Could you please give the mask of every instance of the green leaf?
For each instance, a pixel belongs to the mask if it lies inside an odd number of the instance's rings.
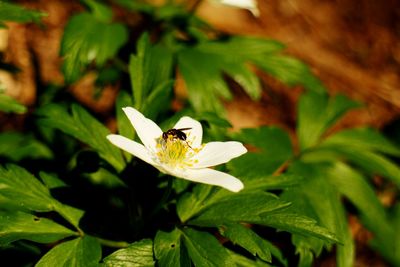
[[[262,192],[252,192],[252,193],[232,195],[216,202],[203,211],[194,219],[189,222],[192,224],[202,226],[218,226],[226,222],[248,222],[257,221],[266,214],[288,207],[291,203],[279,200],[274,194]]]
[[[190,260],[182,242],[182,233],[179,229],[175,229],[171,232],[167,233],[168,232],[158,231],[154,241],[154,250],[155,256],[158,262],[158,266],[190,266]]]
[[[138,266],[136,267],[154,266],[155,264],[153,257],[153,244],[152,240],[148,239],[143,239],[143,240],[133,243],[127,248],[120,249],[103,259],[104,266],[115,267],[131,267]]]
[[[269,267],[274,266],[256,258],[256,260],[252,260],[248,258],[236,253],[232,251],[227,249],[227,251],[229,254],[232,260],[235,264],[234,266],[247,267]]]
[[[43,12],[27,9],[19,5],[15,4],[13,4],[2,1],[1,3],[0,1],[0,23],[3,24],[2,22],[5,21],[11,21],[23,23],[32,22],[39,23],[42,18],[42,17],[47,16],[47,14]]]
[[[343,163],[338,162],[330,167],[327,178],[330,184],[353,203],[352,204],[359,210],[361,219],[368,229],[373,232],[375,239],[379,240],[379,242],[384,243],[387,249],[391,250],[394,244],[391,241],[394,235],[393,229],[391,227],[384,208],[377,197],[372,187],[360,173]]]
[[[220,55],[224,55],[228,57],[232,57],[232,55],[241,59],[251,61],[272,53],[278,52],[284,48],[283,44],[275,40],[270,40],[262,38],[247,36],[231,36],[228,40],[224,41],[214,41],[201,43],[198,47],[198,50],[209,53]]]
[[[144,33],[140,38],[137,44],[137,55],[131,55],[129,65],[129,71],[131,79],[132,91],[134,98],[134,105],[136,109],[141,110],[145,108],[150,109],[154,109],[154,106],[143,107],[144,102],[153,90],[164,92],[165,96],[169,96],[169,86],[165,85],[167,80],[168,82],[171,78],[173,58],[171,52],[160,46],[151,46],[148,34]],[[160,92],[153,94],[152,98],[154,99],[156,95],[160,96]],[[149,101],[148,105],[152,104],[153,101],[147,100]]]
[[[202,52],[195,49],[184,49],[178,55],[178,62],[179,70],[183,78],[189,94],[189,100],[196,112],[206,112],[204,111],[214,112],[221,115],[223,114],[223,108],[219,98],[220,97],[231,100],[232,96],[227,85],[222,77],[221,58],[215,55]]]
[[[66,187],[67,185],[64,181],[58,178],[56,174],[52,173],[41,172],[40,171],[39,176],[42,181],[46,186],[49,189],[59,188],[62,187]]]
[[[327,129],[335,123],[344,113],[353,108],[359,107],[360,105],[344,96],[340,95],[330,98],[324,94],[318,94],[313,92],[309,92],[302,95],[299,101],[298,112],[298,123],[297,132],[299,139],[301,149],[304,150],[316,144]]]
[[[317,225],[316,221],[308,217],[288,212],[283,210],[276,212],[263,214],[260,219],[256,220],[252,220],[250,223],[258,224],[272,227],[292,233],[303,235],[313,236],[328,242],[335,243],[339,242],[336,235],[329,231],[325,228]]]
[[[0,167],[0,195],[20,209],[25,209],[42,212],[56,211],[78,229],[79,221],[83,215],[83,211],[63,204],[59,202],[51,196],[48,188],[32,175],[24,169],[15,165],[6,165],[6,167]],[[41,176],[46,176],[43,172]]]
[[[335,187],[330,184],[326,178],[329,172],[329,165],[323,164],[315,164],[311,165],[303,164],[299,162],[294,162],[288,171],[307,177],[300,186],[289,189],[281,197],[288,201],[292,201],[293,205],[288,209],[294,212],[307,215],[314,218],[323,226],[335,234],[342,243],[341,245],[337,246],[337,265],[351,267],[354,263],[354,245],[343,206],[340,200],[340,196]],[[299,253],[304,253],[303,257],[307,259],[308,249],[319,255],[322,245],[317,242],[306,237],[299,236],[293,239]]]
[[[105,5],[94,0],[82,0],[85,4],[89,6],[94,16],[97,19],[102,22],[107,23],[111,22],[112,16],[112,10],[108,7]]]
[[[243,180],[244,184],[244,188],[241,193],[258,190],[258,191],[263,190],[270,190],[285,189],[299,185],[303,181],[303,177],[296,174],[282,174],[278,176],[271,175],[267,176],[254,177],[252,178]]]
[[[19,103],[13,98],[10,96],[3,94],[5,93],[0,93],[0,111],[8,113],[14,112],[12,113],[22,114],[27,112],[27,108],[23,105]],[[4,3],[5,2],[0,2],[0,8]],[[0,16],[0,20],[1,22],[1,18]],[[1,7],[0,9],[1,11]],[[1,17],[1,13],[0,15]]]
[[[72,105],[71,114],[70,115],[64,107],[54,104],[50,104],[38,109],[37,114],[42,117],[39,120],[39,124],[58,129],[59,130],[74,137],[79,140],[89,145],[99,153],[101,157],[105,159],[119,171],[123,169],[125,165],[125,163],[121,153],[118,148],[112,145],[105,137],[110,134],[109,130],[102,124],[98,121],[84,109],[76,104]]]
[[[36,139],[32,135],[28,134],[24,134],[17,132],[4,132],[0,134],[0,155],[8,158],[14,161],[19,161],[26,158],[37,159],[49,159],[53,158],[53,152],[44,144]]]
[[[201,210],[205,208],[204,202],[210,195],[214,190],[212,186],[202,185],[201,184],[195,186],[192,193],[188,192],[182,195],[182,197],[178,200],[177,207],[177,213],[181,221],[184,222],[191,218]]]
[[[395,156],[400,156],[400,148],[393,143],[387,139],[380,133],[376,130],[371,128],[356,128],[352,129],[343,130],[335,134],[330,136],[323,141],[319,146],[323,148],[346,147],[353,148],[361,150],[366,150],[378,152]]]
[[[185,228],[183,231],[183,240],[186,247],[189,255],[192,261],[195,266],[213,266],[218,267],[227,266],[234,266],[234,263],[225,249],[218,241],[214,236],[206,232],[199,231],[189,228]]]
[[[60,52],[64,59],[63,70],[65,77],[68,82],[74,82],[81,76],[88,64],[95,60],[97,66],[103,66],[107,61],[116,55],[118,51],[128,40],[128,33],[126,28],[124,25],[116,23],[106,23],[100,20],[94,15],[87,13],[81,13],[72,17],[71,17],[64,31]]]
[[[36,178],[24,169],[15,165],[6,165],[6,167],[0,167],[0,194],[18,204],[22,208],[23,208],[35,211],[40,211],[44,212],[53,210],[53,200],[48,189]]]
[[[227,238],[232,242],[242,247],[252,254],[253,256],[257,256],[264,261],[271,262],[272,258],[271,253],[269,248],[270,243],[260,237],[250,229],[240,224],[236,224],[230,223],[232,224],[226,224],[220,227],[219,226],[219,230],[222,235]]]
[[[40,243],[51,243],[69,236],[77,235],[78,234],[48,219],[32,215],[31,214],[18,211],[0,211],[0,246],[3,246],[20,239],[28,240]]]
[[[265,177],[266,175],[271,174],[283,164],[292,157],[293,153],[290,139],[287,133],[278,128],[272,127],[261,127],[256,129],[243,129],[240,133],[233,136],[233,139],[255,146],[257,151],[253,152],[249,152],[244,155],[229,162],[228,167],[234,176],[247,179],[260,176]]]
[[[320,80],[313,75],[308,66],[299,60],[285,55],[273,54],[269,54],[262,57],[255,58],[254,61],[255,64],[268,73],[275,77],[279,80],[289,85],[289,86],[302,85],[311,92],[319,93],[320,94],[326,91]]]
[[[99,266],[99,262],[101,258],[101,247],[95,238],[88,236],[84,236],[84,237],[65,242],[58,245],[45,254],[35,266],[38,267],[57,266],[61,266],[65,267],[69,266],[84,267],[92,267]]]
[[[379,174],[387,178],[392,180],[400,188],[400,167],[396,163],[381,155],[380,154],[350,146],[337,146],[335,147],[330,147],[329,150],[333,151],[342,157],[344,157],[353,163],[365,170],[369,173],[375,174]]]

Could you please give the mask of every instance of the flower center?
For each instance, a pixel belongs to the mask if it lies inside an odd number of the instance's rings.
[[[202,148],[191,148],[191,141],[183,140],[179,139],[172,136],[168,136],[168,137],[165,141],[161,136],[158,140],[157,147],[158,150],[156,154],[160,163],[164,165],[168,165],[174,168],[178,167],[179,168],[183,168],[192,167],[194,163],[198,161],[191,158],[198,153]]]

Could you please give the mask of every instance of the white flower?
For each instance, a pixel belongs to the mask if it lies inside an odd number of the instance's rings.
[[[162,172],[177,177],[196,182],[213,185],[220,186],[234,192],[240,191],[243,187],[243,183],[238,179],[226,173],[215,170],[207,167],[218,165],[226,162],[247,152],[247,149],[239,142],[232,141],[228,142],[210,142],[206,144],[202,144],[202,126],[198,121],[186,116],[181,118],[176,124],[173,129],[191,128],[184,131],[187,137],[185,141],[168,134],[167,140],[163,139],[163,132],[159,126],[132,107],[125,107],[123,110],[135,129],[138,136],[143,144],[139,143],[120,135],[111,134],[106,137],[113,144],[152,165]]]
[[[221,4],[236,7],[246,9],[250,11],[254,16],[258,17],[259,15],[259,10],[257,6],[256,0],[213,0]]]

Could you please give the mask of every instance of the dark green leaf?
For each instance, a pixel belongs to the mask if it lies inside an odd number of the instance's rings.
[[[56,266],[65,267],[69,266],[80,267],[92,267],[99,266],[99,262],[101,258],[101,247],[95,238],[88,236],[84,236],[83,238],[79,238],[69,241],[60,244],[55,247],[45,254],[35,266],[38,267]]]
[[[193,115],[192,117],[200,121],[205,121],[209,123],[209,125],[214,125],[220,127],[228,128],[232,127],[231,123],[225,119],[219,116],[218,115],[218,114],[211,112],[203,112],[194,114]]]
[[[57,129],[76,138],[81,141],[91,146],[91,147],[99,152],[100,156],[106,160],[118,170],[122,170],[125,165],[122,155],[118,148],[112,145],[105,137],[110,134],[109,130],[102,124],[98,121],[84,109],[76,104],[72,105],[72,114],[69,114],[66,109],[61,106],[54,104],[49,104],[38,110],[38,115],[43,117],[39,119],[39,123],[46,126]]]
[[[124,25],[116,23],[105,23],[97,19],[94,15],[87,13],[82,13],[72,17],[65,28],[64,34],[61,45],[61,54],[64,58],[63,70],[67,81],[72,82],[79,78],[88,64],[95,60],[97,66],[102,66],[106,61],[115,56],[118,51],[128,40],[128,33],[126,28]]]
[[[15,99],[10,96],[3,94],[5,93],[0,93],[0,111],[9,113],[14,112],[12,113],[22,114],[27,112],[27,108],[21,104],[16,101]],[[0,2],[0,6],[4,4],[4,2]],[[1,11],[1,7],[0,9]]]
[[[244,248],[254,256],[257,256],[264,261],[271,262],[272,258],[271,253],[269,248],[270,243],[260,237],[250,229],[240,224],[230,223],[232,224],[226,224],[220,227],[219,230],[222,235],[227,238],[232,242]]]
[[[154,266],[155,264],[153,257],[153,244],[152,240],[148,239],[144,239],[134,243],[132,243],[129,247],[115,251],[115,252],[103,259],[104,265],[111,267],[133,267],[138,266],[136,267]]]
[[[14,241],[22,239],[42,243],[51,243],[69,236],[77,235],[78,234],[48,219],[35,216],[28,213],[17,211],[0,211],[0,245],[3,246]]]
[[[283,164],[292,157],[292,146],[288,134],[279,128],[269,127],[261,127],[257,129],[243,129],[240,133],[233,136],[233,139],[255,146],[257,151],[253,152],[249,152],[244,155],[229,162],[228,167],[234,176],[242,178],[263,177],[269,174],[271,174]]]
[[[4,21],[11,21],[23,23],[32,22],[39,23],[42,18],[42,17],[46,16],[46,13],[45,13],[38,11],[26,9],[20,5],[8,3],[1,0],[0,5],[0,23]]]
[[[313,92],[309,92],[302,95],[299,101],[298,112],[298,123],[297,132],[301,148],[303,150],[316,144],[320,139],[322,134],[340,118],[344,113],[353,108],[359,107],[360,105],[344,96],[340,95],[330,98],[324,94],[318,94]]]
[[[179,229],[175,229],[169,233],[161,231],[158,231],[154,241],[154,250],[155,256],[158,262],[158,266],[174,267],[177,266],[190,266],[190,260],[184,247],[182,241],[182,233]]]
[[[4,132],[0,134],[0,155],[8,158],[14,161],[19,161],[26,158],[38,159],[39,158],[45,159],[49,159],[53,157],[53,153],[46,145],[39,141],[35,139],[32,135],[15,132]]]
[[[289,85],[289,86],[302,85],[310,91],[318,93],[323,93],[326,91],[320,80],[313,75],[307,65],[295,58],[283,55],[275,54],[269,54],[262,57],[255,58],[254,63],[268,73],[275,77],[279,80]]]
[[[140,0],[136,1],[126,0],[115,0],[116,2],[122,6],[134,11],[137,11],[149,14],[152,14],[157,7],[154,6],[150,4]]]
[[[199,231],[189,228],[185,228],[183,231],[183,239],[189,255],[192,261],[195,266],[210,266],[220,267],[225,266],[229,267],[234,266],[234,263],[225,249],[218,241],[214,236],[206,232]]]

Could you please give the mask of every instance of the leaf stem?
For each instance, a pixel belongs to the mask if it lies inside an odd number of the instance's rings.
[[[168,199],[172,191],[173,177],[169,176],[168,179],[167,187],[161,199],[151,215],[151,217],[155,215],[158,211],[162,209],[163,205],[164,206]]]
[[[97,237],[96,238],[99,242],[101,244],[105,246],[116,248],[125,248],[129,246],[129,243],[125,241],[115,241],[101,238]]]

